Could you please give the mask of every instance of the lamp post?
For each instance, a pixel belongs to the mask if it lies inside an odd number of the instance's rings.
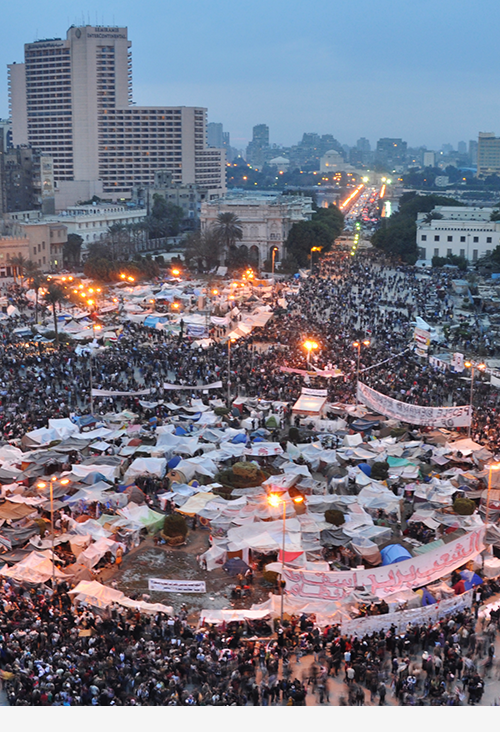
[[[284,589],[286,583],[284,579],[285,544],[286,530],[286,501],[277,494],[271,493],[268,497],[268,503],[273,507],[278,507],[281,502],[283,506],[282,521],[282,545],[281,568],[281,578],[280,585],[281,595],[280,622],[281,626],[283,626],[284,612]],[[303,495],[297,494],[291,500],[296,504],[301,504],[304,500]]]
[[[52,563],[52,588],[54,592],[55,586],[55,572],[54,549],[54,522],[53,499],[53,480],[55,480],[54,475],[49,482],[50,500],[51,526],[51,541]],[[44,490],[47,486],[46,482],[41,481],[36,485],[40,490]]]
[[[319,344],[316,342],[308,339],[304,342],[303,346],[307,351],[307,363],[308,369],[309,371],[310,363],[310,355],[312,350],[316,350],[319,348]]]
[[[275,263],[275,259],[276,253],[278,250],[278,246],[277,248],[276,246],[272,248],[272,277],[273,287],[274,285],[274,279]]]
[[[311,273],[312,275],[313,259],[313,253],[316,252],[320,252],[322,251],[322,247],[317,246],[313,246],[310,250],[310,267]]]
[[[367,340],[353,342],[353,347],[357,348],[357,367],[356,390],[356,407],[359,403],[358,394],[359,377],[360,369],[360,353],[361,345],[370,346],[370,340],[366,339]]]
[[[237,340],[234,338],[229,338],[228,341],[228,369],[227,392],[227,403],[228,409],[230,409],[231,395],[231,343],[233,343]]]
[[[473,411],[473,396],[474,378],[475,368],[480,369],[478,370],[483,371],[486,369],[486,365],[483,363],[478,363],[470,361],[466,361],[464,364],[466,368],[471,368],[471,380],[469,410],[470,414],[470,418],[468,428],[468,437],[471,438],[471,434]]]

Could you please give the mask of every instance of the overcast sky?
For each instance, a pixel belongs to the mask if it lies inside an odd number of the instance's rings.
[[[411,146],[423,145],[436,150],[444,143],[476,139],[478,131],[492,131],[500,136],[500,46],[498,39],[500,4],[492,0],[386,0],[382,2],[351,0],[322,2],[291,0],[144,0],[135,3],[130,0],[87,0],[85,5],[69,0],[25,0],[2,7],[0,116],[8,117],[6,63],[23,61],[24,43],[43,38],[65,37],[68,25],[127,25],[133,56],[134,100],[140,105],[192,105],[208,107],[208,121],[222,122],[234,147],[243,148],[252,135],[252,125],[268,123],[271,143],[290,145],[300,140],[303,132],[331,133],[343,144],[354,145],[359,137],[368,137],[373,147],[380,137],[402,137]]]

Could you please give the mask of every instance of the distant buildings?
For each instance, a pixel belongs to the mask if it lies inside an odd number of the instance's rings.
[[[269,143],[269,127],[265,124],[260,124],[253,127],[253,134],[252,141],[247,145],[246,154],[247,162],[256,167],[261,168],[266,160],[270,148]]]
[[[500,174],[500,138],[495,136],[493,132],[480,133],[478,137],[477,154],[477,178],[484,177],[494,174]]]
[[[200,220],[202,232],[208,230],[216,224],[218,215],[222,213],[233,213],[239,221],[243,232],[243,238],[236,242],[237,248],[243,248],[248,255],[258,264],[262,264],[266,260],[271,259],[273,248],[277,246],[276,261],[280,261],[283,257],[284,245],[290,230],[294,223],[311,219],[313,212],[311,198],[300,196],[263,195],[247,196],[239,194],[222,198],[215,201],[202,203]]]
[[[431,213],[438,214],[443,217],[429,220],[429,214],[419,213],[417,219],[417,245],[422,259],[431,259],[435,256],[446,257],[453,255],[463,257],[469,261],[475,262],[484,256],[488,256],[500,243],[500,222],[494,222],[490,220],[493,208],[459,207],[452,207],[438,206]]]
[[[397,171],[400,167],[402,170],[406,162],[407,150],[407,143],[400,138],[381,138],[377,143],[375,154],[375,163]]]
[[[152,186],[156,170],[168,170],[177,184],[192,184],[217,191],[222,195],[225,191],[225,155],[222,149],[208,148],[206,142],[206,109],[194,107],[136,107],[132,101],[132,65],[127,28],[107,27],[70,27],[66,39],[51,39],[25,44],[25,63],[9,65],[9,90],[13,145],[30,145],[53,158],[57,209],[96,195],[116,200],[129,198],[134,185]]]

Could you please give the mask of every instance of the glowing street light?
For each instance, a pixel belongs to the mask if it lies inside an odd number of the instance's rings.
[[[317,342],[308,339],[304,342],[303,346],[307,351],[307,364],[309,369],[310,363],[310,355],[312,350],[316,350],[319,348],[319,344]]]
[[[470,391],[469,414],[468,437],[471,438],[471,434],[473,411],[473,397],[474,375],[476,367],[479,371],[483,371],[486,369],[486,365],[483,363],[478,363],[470,361],[464,362],[464,366],[471,369],[471,386]]]
[[[282,541],[281,564],[281,579],[280,583],[281,597],[280,621],[282,627],[283,626],[284,606],[284,591],[286,583],[284,579],[285,544],[286,528],[286,501],[278,494],[274,493],[270,493],[267,498],[269,505],[277,509],[281,503],[283,507],[282,522]],[[289,495],[294,504],[300,504],[304,502],[304,498],[297,489],[295,495],[292,495],[289,491]]]

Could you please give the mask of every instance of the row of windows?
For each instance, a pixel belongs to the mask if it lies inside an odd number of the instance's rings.
[[[472,252],[472,260],[477,261],[479,257],[479,252],[476,248]],[[439,248],[434,248],[434,256],[438,257],[440,256],[440,252]],[[465,249],[460,249],[460,253],[459,256],[465,258],[466,256]],[[453,253],[452,249],[448,248],[446,256],[450,257]],[[491,254],[491,250],[486,250],[485,254],[488,256]],[[422,251],[425,252],[425,249]]]
[[[434,235],[434,241],[439,243],[440,239],[440,235]],[[466,236],[460,236],[460,242],[465,244],[466,240]],[[473,239],[473,243],[479,243],[479,237],[474,235]],[[492,243],[492,237],[487,235],[486,239],[486,243]],[[447,242],[453,242],[453,236],[449,235],[447,237]],[[421,235],[421,241],[427,241],[427,235]]]

